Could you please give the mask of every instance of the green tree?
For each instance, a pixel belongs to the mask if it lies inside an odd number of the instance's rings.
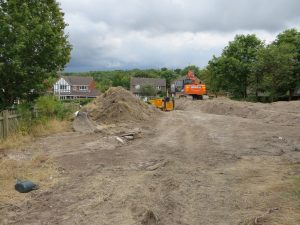
[[[289,70],[285,73],[281,74],[284,78],[281,85],[282,87],[283,88],[289,92],[289,98],[291,99],[292,96],[297,86],[300,82],[300,33],[298,30],[294,29],[288,29],[278,35],[276,41],[275,39],[274,45],[278,46],[281,51],[288,59],[292,54],[293,56],[293,65],[289,64],[291,68],[291,73]]]
[[[214,56],[212,60],[209,61],[208,65],[205,69],[201,71],[201,76],[204,80],[207,86],[208,91],[214,93],[217,97],[220,91],[223,90],[228,90],[227,86],[228,87],[225,83],[225,77],[223,65],[223,59],[220,57],[216,57]]]
[[[151,70],[135,70],[133,71],[133,75],[134,77],[149,78],[158,78],[160,74],[159,75],[159,71]]]
[[[140,95],[143,96],[154,96],[156,95],[156,91],[154,87],[151,85],[143,85],[142,87],[141,85],[140,91]]]
[[[15,0],[0,0],[0,88],[0,105],[3,107],[11,105],[16,98],[26,99],[30,99],[29,93],[33,92],[38,93],[45,89],[43,81],[52,76],[56,76],[57,71],[62,70],[69,61],[70,57],[71,47],[64,32],[66,25],[64,21],[63,14],[56,0],[25,0],[21,1]]]
[[[189,70],[192,70],[194,73],[196,77],[200,79],[200,71],[199,67],[198,67],[194,65],[191,65],[186,67],[180,71],[181,76],[185,76],[187,75]]]
[[[166,80],[166,82],[167,88],[171,88],[170,87],[171,82],[177,78],[179,76],[171,70],[165,70],[160,72],[160,77]]]
[[[282,44],[278,45],[272,44],[266,48],[260,51],[258,55],[254,70],[258,80],[256,90],[268,93],[272,99],[285,94],[296,86],[295,79],[294,75],[295,59],[296,54],[292,45],[288,44]]]
[[[96,84],[97,89],[101,91],[102,92],[104,92],[108,90],[112,85],[112,81],[109,79],[105,77],[105,78],[100,81],[97,81],[97,86]]]
[[[181,71],[181,69],[179,68],[175,69],[174,72],[178,75],[180,75]]]
[[[251,78],[252,73],[253,63],[255,63],[258,51],[264,47],[264,43],[255,36],[257,35],[237,35],[234,40],[235,41],[229,42],[228,46],[223,50],[222,57],[225,57],[227,66],[224,68],[230,71],[229,79],[233,88],[234,95],[242,97],[247,97],[247,91],[252,79]]]

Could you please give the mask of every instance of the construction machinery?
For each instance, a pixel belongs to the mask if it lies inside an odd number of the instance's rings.
[[[166,97],[162,98],[154,98],[149,100],[148,102],[154,106],[162,110],[163,111],[170,111],[174,110],[175,104],[175,102],[173,98],[172,99],[169,97]]]
[[[206,85],[200,81],[198,81],[193,71],[190,70],[185,78],[177,81],[172,85],[171,90],[172,88],[172,93],[179,97],[185,97],[192,96],[193,99],[203,99],[203,96],[207,94],[206,87]]]

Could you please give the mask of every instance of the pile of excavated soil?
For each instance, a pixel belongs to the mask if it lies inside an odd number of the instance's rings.
[[[202,112],[212,114],[234,116],[252,119],[262,120],[267,123],[280,123],[288,125],[300,124],[300,117],[298,112],[300,108],[300,101],[287,102],[265,103],[252,103],[248,102],[236,101],[225,98],[218,98],[218,99],[198,101],[180,100],[184,102],[178,102],[177,106],[183,110],[190,110],[197,109]]]
[[[92,120],[102,124],[123,123],[137,122],[141,121],[145,121],[149,120],[158,114],[159,112],[156,108],[142,101],[135,96],[130,92],[121,87],[112,87],[107,91],[103,94],[97,98],[91,103],[85,106],[83,110],[87,112],[88,115]]]

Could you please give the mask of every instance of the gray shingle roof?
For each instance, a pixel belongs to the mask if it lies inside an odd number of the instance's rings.
[[[138,85],[146,85],[146,84],[158,86],[162,86],[162,87],[166,86],[166,81],[165,79],[153,78],[144,78],[136,77],[132,77],[131,80],[131,86]]]
[[[62,78],[66,80],[70,85],[88,85],[93,81],[93,77],[85,76],[87,77],[83,76],[62,76]]]

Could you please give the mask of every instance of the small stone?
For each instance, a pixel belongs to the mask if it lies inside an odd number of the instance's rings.
[[[131,136],[124,136],[125,139],[130,140],[134,140],[134,136],[129,135]]]

